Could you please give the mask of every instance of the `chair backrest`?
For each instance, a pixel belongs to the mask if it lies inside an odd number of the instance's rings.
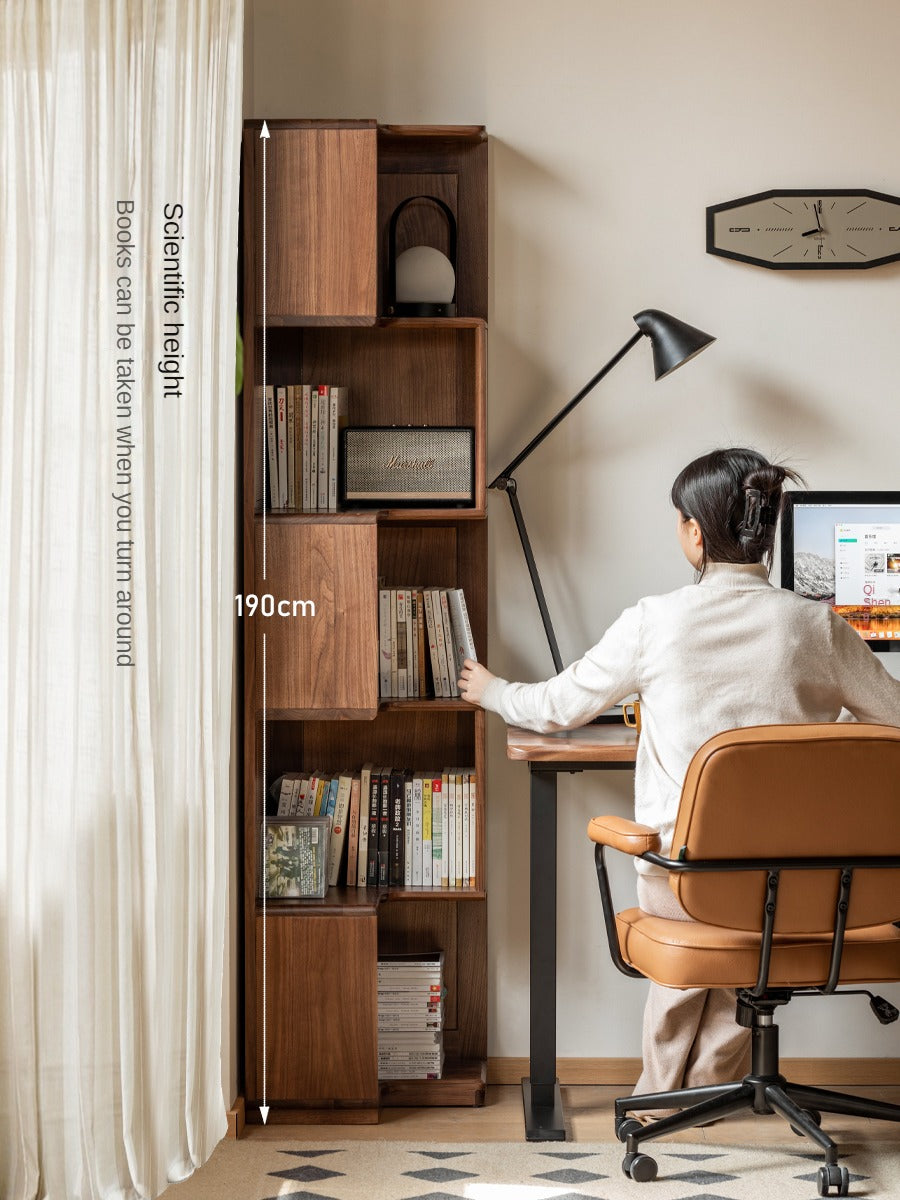
[[[711,738],[695,753],[685,778],[671,849],[672,859],[764,859],[869,856],[900,856],[900,727],[840,723],[760,726],[728,731]],[[671,874],[670,883],[682,907],[695,919],[717,925],[750,930],[762,928],[767,873],[740,871],[727,874]],[[782,933],[824,932],[833,929],[840,882],[839,870],[782,871],[778,890],[775,931]],[[858,868],[853,872],[847,928],[875,925],[900,919],[900,870]]]

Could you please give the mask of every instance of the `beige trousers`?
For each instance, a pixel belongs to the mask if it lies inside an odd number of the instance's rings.
[[[737,1081],[750,1070],[751,1032],[735,1023],[736,995],[732,989],[673,989],[651,982],[644,1014],[642,1042],[643,1069],[634,1091],[635,1095]],[[686,921],[691,920],[678,903],[664,876],[638,875],[638,904],[646,912],[665,918]],[[645,1115],[663,1115],[664,1110],[647,1110]]]

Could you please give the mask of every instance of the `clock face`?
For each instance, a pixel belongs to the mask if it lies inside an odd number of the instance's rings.
[[[900,260],[900,198],[878,192],[861,190],[772,190],[707,208],[707,252],[775,269],[853,269],[866,268]]]

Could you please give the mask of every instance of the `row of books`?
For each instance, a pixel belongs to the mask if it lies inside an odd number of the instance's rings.
[[[341,431],[348,421],[348,389],[343,385],[304,385],[266,386],[265,411],[267,438],[269,497],[272,510],[290,510],[308,512],[336,512],[338,507],[339,444]]]
[[[465,659],[477,660],[464,593],[462,588],[382,588],[379,592],[379,691],[381,698],[459,697],[458,679]]]
[[[331,817],[327,873],[327,886],[473,888],[476,882],[477,828],[477,784],[474,768],[452,767],[437,771],[419,771],[366,764],[358,771],[347,770],[336,774],[289,772],[277,779],[269,792],[275,809],[266,826],[301,818]]]
[[[444,1061],[443,1035],[444,997],[443,970],[444,956],[442,950],[426,953],[380,955],[377,966],[378,1008],[378,1073],[380,1079],[437,1079],[441,1077]]]

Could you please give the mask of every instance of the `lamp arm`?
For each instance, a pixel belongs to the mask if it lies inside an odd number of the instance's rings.
[[[553,659],[556,672],[560,673],[563,669],[563,663],[544,594],[537,566],[535,561],[521,508],[518,502],[516,480],[508,477],[504,477],[502,486],[509,498],[512,510],[541,617]]]
[[[508,480],[517,468],[546,438],[552,431],[591,391],[645,335],[640,329],[597,373],[542,429],[526,446],[498,475],[489,485],[490,489],[503,488],[503,480]]]

